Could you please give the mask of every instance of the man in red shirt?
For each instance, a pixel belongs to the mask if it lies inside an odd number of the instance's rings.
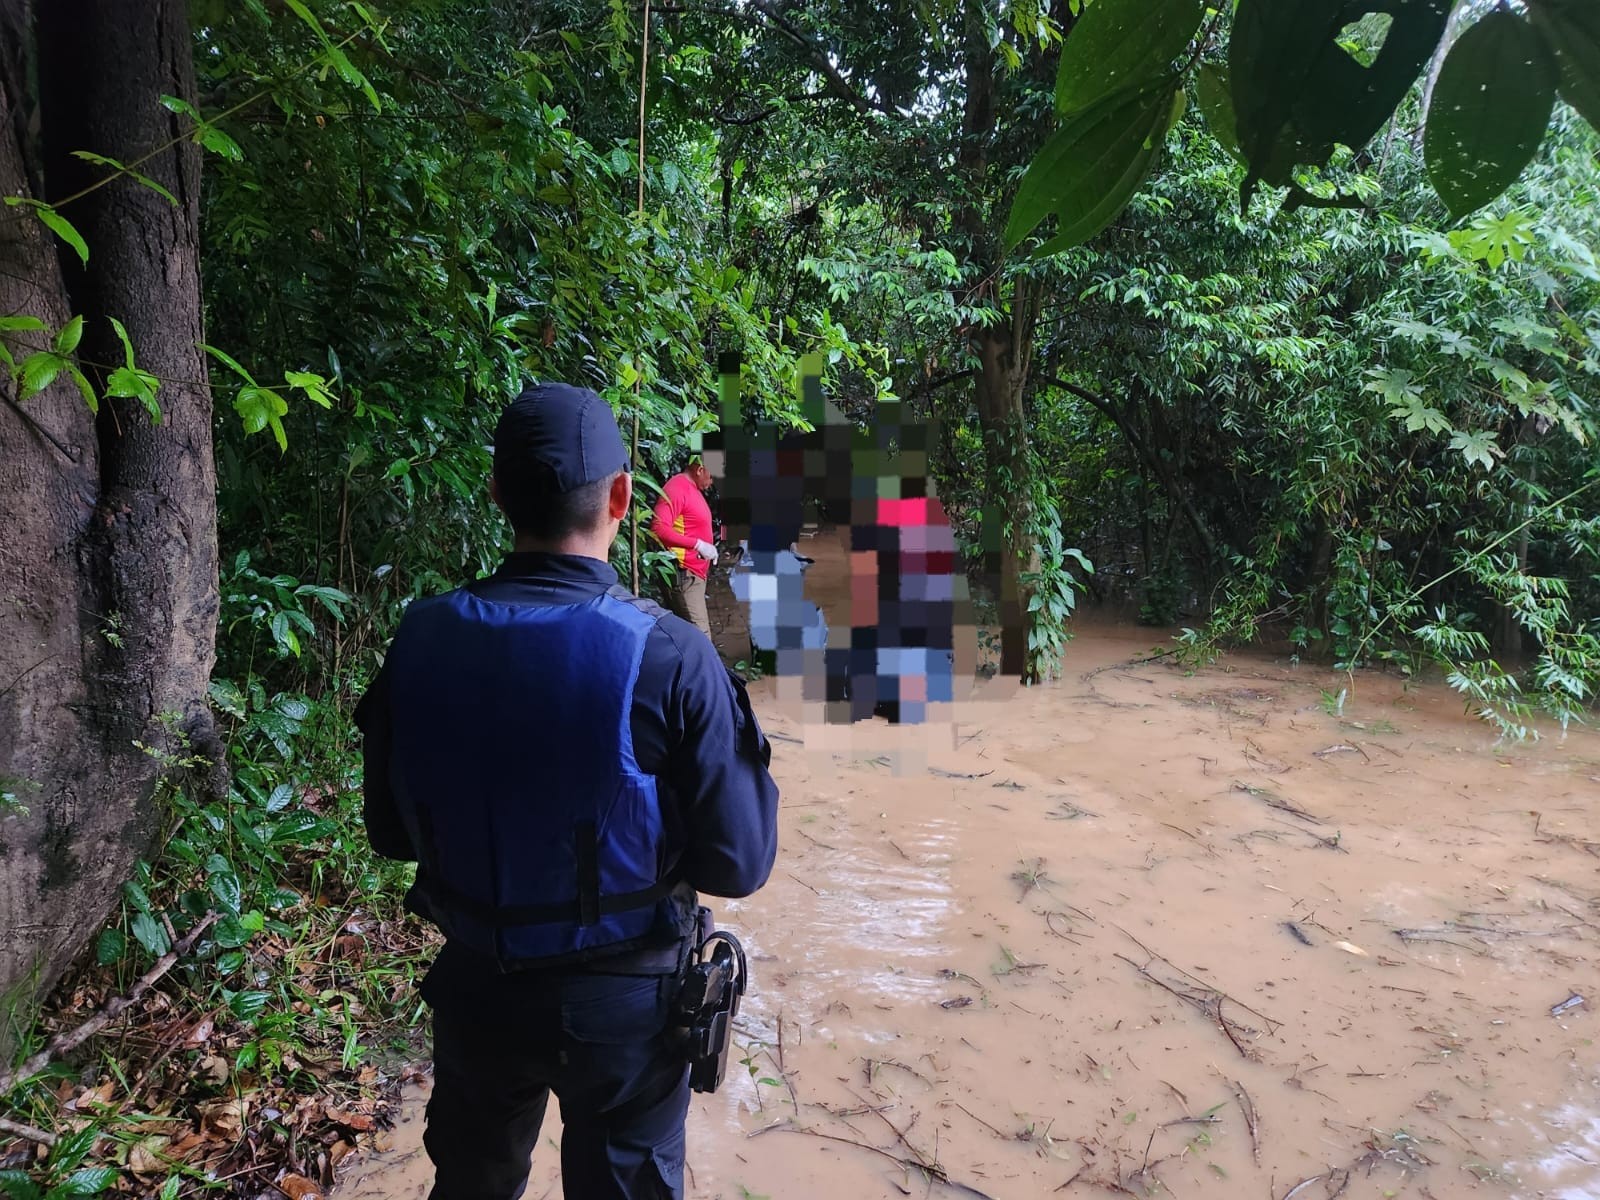
[[[709,637],[710,630],[706,599],[706,581],[710,566],[718,560],[718,553],[713,543],[713,521],[704,493],[712,484],[713,478],[703,459],[697,456],[691,460],[687,468],[667,481],[656,505],[652,532],[664,545],[673,550],[678,566],[675,586],[669,598],[669,606],[677,615],[693,624]]]

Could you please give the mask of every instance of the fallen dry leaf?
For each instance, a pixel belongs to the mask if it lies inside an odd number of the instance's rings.
[[[291,1200],[323,1200],[323,1192],[319,1185],[303,1175],[288,1173],[274,1185]]]
[[[239,1136],[249,1112],[249,1100],[243,1096],[215,1101],[204,1106],[200,1109],[203,1128],[221,1137],[234,1138]]]
[[[204,1044],[212,1035],[214,1028],[214,1022],[209,1016],[196,1023],[185,1039],[185,1045],[192,1046],[198,1046]]]
[[[1346,941],[1340,941],[1333,943],[1336,947],[1347,953],[1362,957],[1370,957],[1369,953],[1360,947]]]
[[[132,1144],[129,1148],[126,1163],[128,1169],[136,1175],[164,1175],[168,1168],[167,1158],[170,1154],[171,1139],[163,1136],[145,1138]]]
[[[206,1055],[200,1059],[196,1067],[196,1078],[211,1086],[220,1087],[227,1082],[229,1075],[229,1066],[226,1060],[216,1055]]]
[[[329,1107],[325,1109],[325,1118],[334,1123],[358,1131],[368,1131],[374,1129],[375,1121],[369,1116],[334,1107]]]

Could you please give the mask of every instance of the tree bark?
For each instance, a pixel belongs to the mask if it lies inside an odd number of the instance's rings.
[[[57,383],[36,397],[0,410],[0,506],[8,523],[0,554],[0,706],[0,775],[15,781],[26,812],[0,818],[0,987],[16,1002],[31,1003],[100,928],[135,860],[150,849],[161,823],[154,797],[165,768],[133,742],[185,755],[184,740],[216,762],[221,758],[206,701],[217,617],[215,482],[199,288],[198,152],[159,97],[194,97],[189,25],[183,0],[47,0],[29,18],[25,0],[2,0],[8,45],[37,51],[38,119],[17,120],[25,50],[0,62],[7,112],[0,144],[0,185],[7,195],[39,196],[25,164],[42,161],[44,194],[79,231],[91,249],[87,266],[20,209],[6,209],[0,249],[0,309],[39,316],[55,331],[73,314],[85,317],[79,361],[98,388],[124,355],[109,319],[125,324],[139,366],[161,378],[159,424],[135,401],[102,399],[97,421],[70,384]],[[133,164],[176,196],[176,205],[126,176],[97,187],[109,172],[72,156],[79,149]]]
[[[1039,304],[1024,280],[1017,281],[1007,307],[1000,283],[976,284],[977,290],[992,286],[995,306],[1008,317],[972,332],[979,364],[976,380],[977,406],[987,452],[986,524],[1009,526],[1009,533],[992,527],[985,530],[988,583],[998,603],[1001,626],[1001,673],[1033,681],[1036,674],[1027,654],[1030,629],[1029,591],[1021,576],[1038,568],[1038,550],[1031,531],[1031,473],[1024,400]],[[958,163],[969,195],[983,195],[988,185],[989,149],[997,127],[996,58],[988,40],[982,4],[969,3],[966,12],[965,97]],[[998,280],[1001,255],[979,205],[969,203],[957,217],[971,248],[970,273],[982,280]]]

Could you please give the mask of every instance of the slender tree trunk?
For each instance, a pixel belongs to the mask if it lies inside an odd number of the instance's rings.
[[[982,329],[978,343],[980,370],[977,379],[978,408],[987,450],[987,501],[992,518],[1010,527],[999,533],[999,577],[995,582],[1002,632],[1002,672],[1033,681],[1036,673],[1027,653],[1031,616],[1029,611],[1030,589],[1022,577],[1039,569],[1038,547],[1030,529],[1033,515],[1031,466],[1024,402],[1031,349],[1028,343],[1033,322],[1027,290],[1019,287],[1013,299],[1012,321]]]
[[[1008,319],[976,329],[972,334],[979,362],[976,384],[977,406],[987,446],[986,537],[989,585],[998,603],[1002,633],[1001,672],[1033,680],[1027,651],[1031,619],[1023,573],[1039,568],[1037,548],[1030,529],[1032,487],[1024,400],[1038,311],[1037,299],[1023,281],[1018,283],[1011,298]],[[983,195],[989,187],[989,150],[996,131],[996,60],[988,39],[982,3],[970,0],[966,10],[965,99],[958,163],[969,195]],[[968,204],[957,217],[973,250],[968,272],[980,292],[988,290],[997,307],[1006,308],[998,282],[1000,252],[986,215],[976,204]]]
[[[0,818],[0,988],[24,1005],[52,982],[108,916],[135,859],[150,849],[161,822],[153,799],[164,768],[133,742],[181,755],[185,737],[196,752],[221,760],[206,701],[217,614],[215,499],[210,395],[202,352],[198,235],[198,153],[159,97],[194,97],[189,28],[184,0],[51,0],[36,7],[30,32],[26,0],[1,0],[7,46],[19,52],[2,63],[7,121],[0,142],[0,184],[8,195],[39,196],[40,181],[24,169],[31,157],[43,163],[43,195],[82,233],[91,253],[86,267],[32,219],[7,209],[0,249],[0,304],[7,313],[33,313],[57,330],[70,314],[85,317],[79,360],[98,387],[124,355],[109,319],[124,323],[139,366],[161,378],[159,424],[136,402],[103,398],[95,421],[73,387],[61,384],[0,412],[0,506],[8,526],[0,545],[0,763],[0,775],[18,781],[17,798],[29,811]],[[133,164],[176,197],[176,205],[126,176],[94,188],[109,172],[72,156],[79,149]],[[38,118],[15,119],[27,92],[23,67],[27,46],[37,48]]]

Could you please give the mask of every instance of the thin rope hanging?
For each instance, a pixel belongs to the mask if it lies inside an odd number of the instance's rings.
[[[650,0],[644,0],[638,129],[638,186],[635,219],[642,222],[645,191],[645,120],[651,7]],[[631,468],[637,473],[638,461],[642,373],[636,356],[630,459]],[[632,592],[636,595],[640,594],[639,526],[638,503],[634,502],[631,513],[630,552]]]

